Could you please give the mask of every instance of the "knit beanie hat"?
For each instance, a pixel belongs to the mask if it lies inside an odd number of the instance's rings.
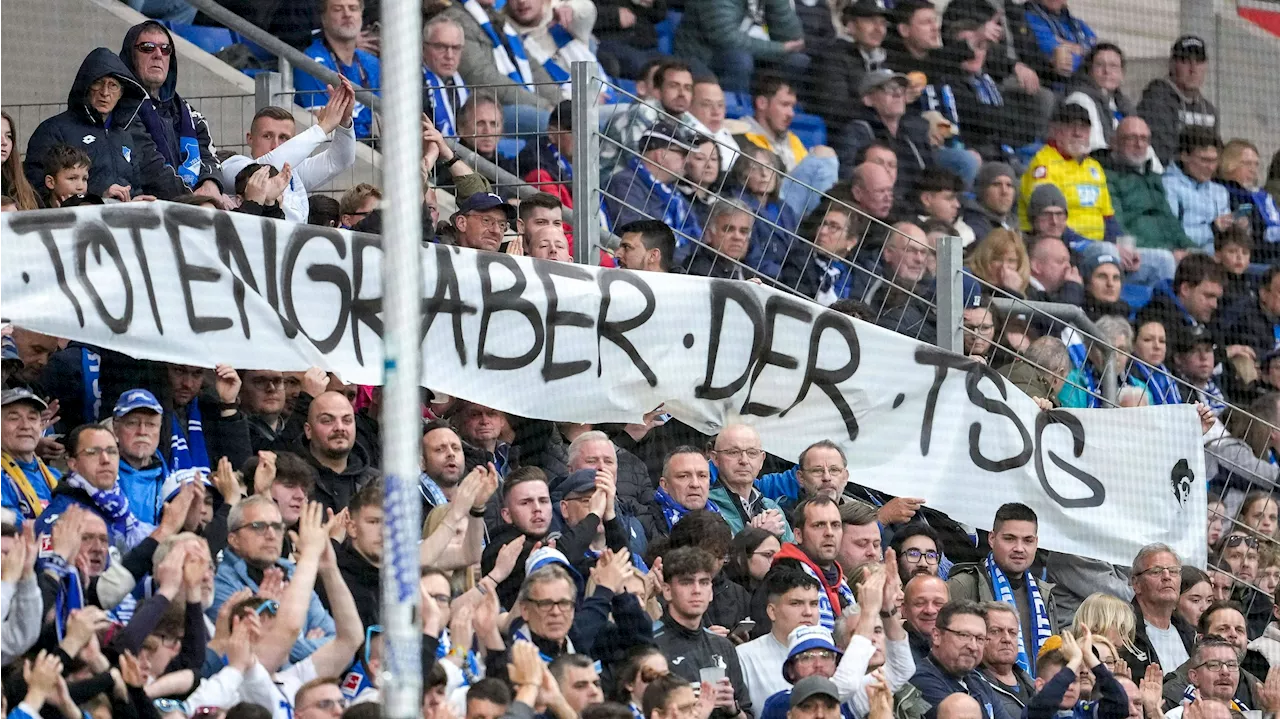
[[[1016,185],[1017,179],[1013,169],[1009,164],[1002,162],[984,162],[975,176],[974,187],[975,191],[979,193],[985,189],[999,177],[1007,177]]]
[[[1055,207],[1067,211],[1067,202],[1063,191],[1052,183],[1043,183],[1035,188],[1030,197],[1027,210],[1029,218],[1033,220],[1048,208]]]

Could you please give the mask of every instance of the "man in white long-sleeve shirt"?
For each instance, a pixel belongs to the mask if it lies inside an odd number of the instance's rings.
[[[356,142],[352,118],[355,99],[353,86],[345,78],[339,88],[331,88],[329,102],[316,113],[316,124],[295,136],[296,125],[291,113],[283,108],[271,106],[261,109],[254,117],[246,139],[252,157],[237,154],[222,163],[223,186],[233,187],[237,174],[250,163],[267,164],[281,171],[286,163],[292,167],[292,178],[281,198],[281,204],[287,220],[305,224],[309,211],[307,189],[322,186],[340,173],[354,166]],[[313,151],[330,137],[332,142],[325,152],[312,156]]]
[[[819,623],[818,597],[822,586],[817,580],[799,569],[784,565],[775,567],[764,578],[768,602],[766,610],[772,625],[771,632],[738,646],[737,651],[743,675],[750,692],[753,707],[763,707],[770,696],[791,687],[783,675],[783,666],[788,656],[790,634],[797,626],[815,626]]]

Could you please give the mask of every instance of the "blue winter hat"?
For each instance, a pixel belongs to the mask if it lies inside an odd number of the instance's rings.
[[[114,417],[118,419],[135,410],[145,409],[160,415],[164,413],[163,407],[153,393],[145,389],[138,388],[129,390],[121,394],[113,410]]]
[[[536,571],[553,564],[559,564],[573,576],[577,577],[577,573],[572,567],[566,556],[555,547],[543,546],[530,554],[525,565],[526,577]]]
[[[839,657],[843,652],[835,645],[832,632],[821,626],[810,626],[804,625],[796,628],[788,635],[788,654],[783,666],[783,677],[790,682],[790,666],[794,659],[804,652],[821,649],[831,651]]]

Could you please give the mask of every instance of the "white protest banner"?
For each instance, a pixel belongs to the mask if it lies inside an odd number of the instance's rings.
[[[963,523],[987,529],[1002,502],[1023,502],[1039,513],[1041,547],[1127,565],[1146,542],[1167,542],[1197,566],[1205,563],[1205,474],[1198,419],[1192,406],[1040,411],[1030,399],[986,366],[774,290],[744,282],[596,268],[439,246],[423,248],[424,386],[519,415],[555,421],[633,422],[662,402],[672,415],[706,433],[740,420],[758,427],[766,450],[792,460],[812,441],[831,438],[849,455],[851,480],[892,494],[918,497]],[[381,255],[377,237],[178,205],[151,203],[3,214],[0,270],[1,316],[20,326],[152,359],[204,366],[224,362],[243,369],[301,370],[316,364],[356,383],[379,384],[382,365],[379,310]]]

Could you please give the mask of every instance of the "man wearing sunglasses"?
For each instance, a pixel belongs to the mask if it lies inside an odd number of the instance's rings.
[[[166,168],[197,194],[214,198],[225,209],[221,184],[219,179],[220,165],[211,142],[211,133],[206,119],[176,93],[177,65],[174,41],[168,30],[157,20],[148,20],[130,28],[125,37],[120,52],[120,57],[145,89],[148,97],[141,104],[138,115],[139,122],[130,130],[148,135],[165,161]]]

